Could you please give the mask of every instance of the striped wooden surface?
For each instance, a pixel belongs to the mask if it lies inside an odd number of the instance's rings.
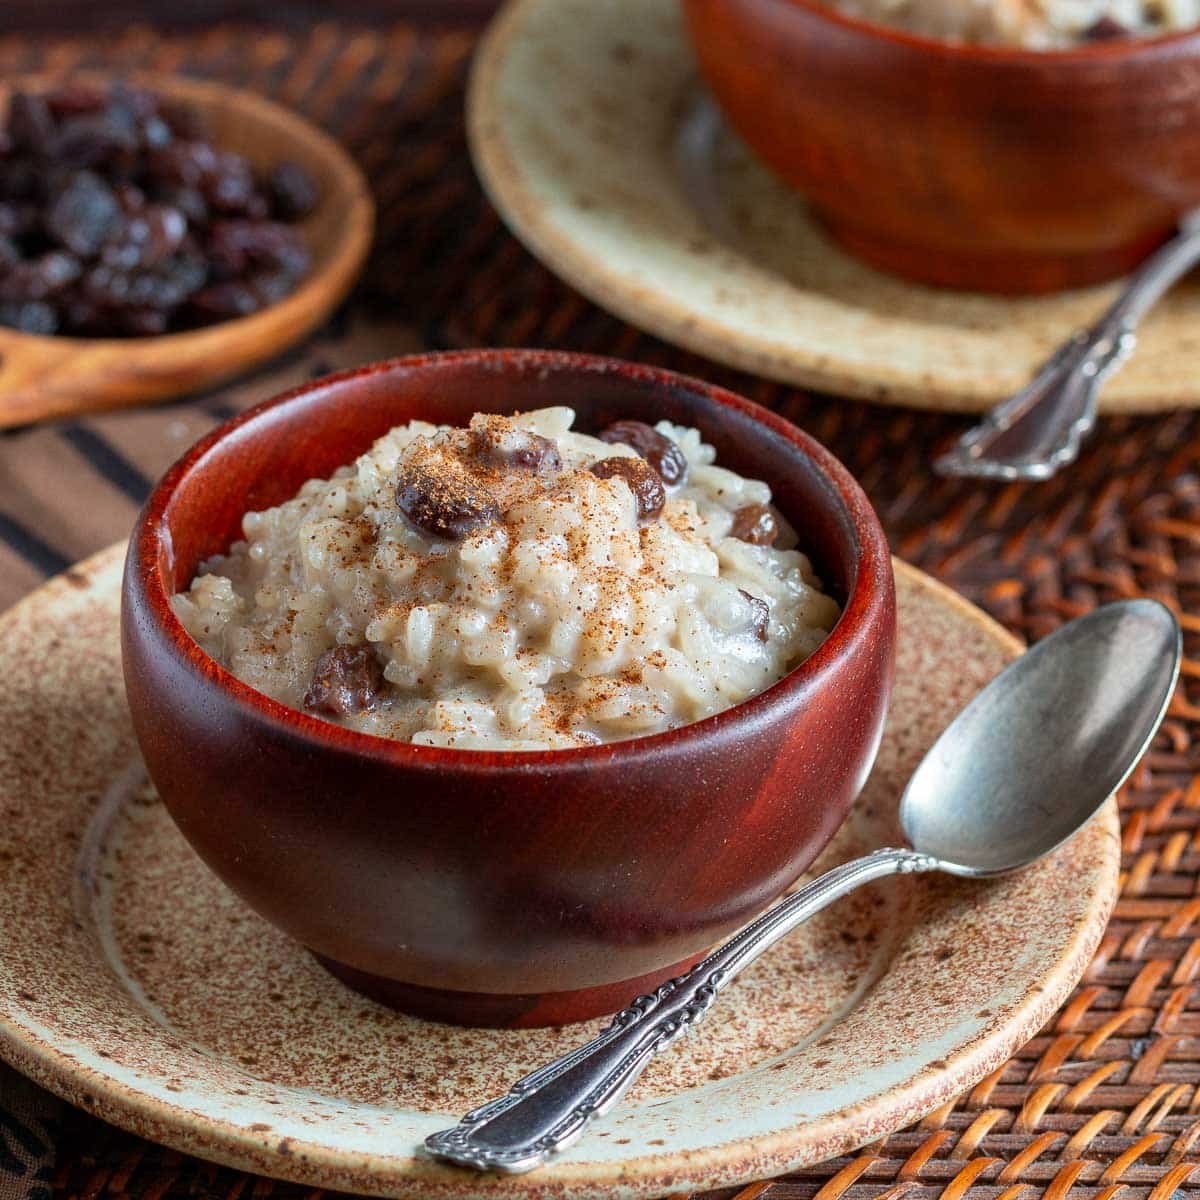
[[[1189,628],[1186,676],[1158,743],[1123,796],[1126,866],[1116,917],[1086,979],[1052,1024],[992,1077],[918,1126],[849,1157],[738,1191],[739,1200],[1002,1198],[1162,1200],[1187,1193],[1200,1156],[1200,1001],[1194,985],[1200,965],[1200,684],[1200,415],[1107,422],[1076,467],[1048,485],[989,486],[933,479],[927,463],[961,424],[953,419],[874,409],[835,398],[807,396],[743,376],[664,346],[602,313],[553,278],[509,237],[479,191],[466,156],[461,120],[462,87],[474,34],[404,25],[369,31],[324,23],[296,32],[249,33],[232,25],[172,36],[136,27],[108,40],[0,36],[0,71],[105,66],[182,70],[253,86],[300,108],[340,136],[366,167],[380,202],[381,234],[368,277],[348,310],[308,346],[229,389],[159,408],[0,435],[0,606],[63,566],[126,533],[150,481],[198,434],[224,416],[313,372],[418,348],[534,343],[616,354],[685,369],[736,388],[779,409],[831,446],[863,480],[898,552],[979,602],[1018,634],[1032,640],[1099,602],[1142,593],[1175,606]],[[73,1110],[57,1116],[49,1133],[59,1150],[51,1184],[56,1195],[93,1199],[310,1195],[302,1189],[221,1169],[145,1144]]]

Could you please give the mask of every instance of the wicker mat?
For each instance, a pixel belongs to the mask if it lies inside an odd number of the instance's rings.
[[[182,37],[135,28],[105,41],[0,36],[0,71],[113,66],[210,74],[269,93],[305,111],[339,135],[362,162],[378,193],[382,230],[369,277],[346,312],[308,346],[231,388],[161,409],[64,423],[0,436],[0,606],[47,574],[126,533],[150,481],[202,430],[241,406],[329,367],[423,347],[518,344],[557,346],[643,359],[706,376],[780,409],[831,447],[863,481],[899,554],[959,589],[1029,640],[1102,601],[1142,594],[1158,596],[1183,614],[1193,655],[1200,642],[1200,417],[1108,421],[1076,467],[1048,485],[1002,487],[934,480],[927,465],[959,422],[802,394],[754,380],[668,347],[605,315],[556,280],[506,234],[473,178],[462,135],[462,90],[474,34],[403,26],[370,32],[322,24],[292,34],[223,27]],[[1200,748],[1200,708],[1193,707],[1200,661],[1192,660],[1163,732],[1123,798],[1126,867],[1116,917],[1083,983],[1054,1021],[996,1074],[918,1126],[845,1158],[729,1194],[740,1199],[911,1197],[1167,1198],[1186,1192],[1200,1159],[1200,1003],[1192,983],[1200,965]],[[0,1200],[48,1196],[169,1198],[309,1195],[303,1189],[218,1168],[140,1141],[27,1090],[0,1067]]]

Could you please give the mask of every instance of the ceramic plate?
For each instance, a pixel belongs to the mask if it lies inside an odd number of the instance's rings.
[[[534,253],[588,297],[640,327],[706,356],[785,382],[883,402],[957,411],[977,411],[1016,391],[1057,344],[1098,315],[1115,293],[1113,286],[1037,298],[1013,299],[924,288],[874,271],[838,250],[811,218],[802,199],[775,179],[723,126],[699,87],[677,0],[512,0],[493,25],[476,59],[467,108],[472,151],[484,184],[505,220]],[[1137,356],[1105,385],[1100,406],[1114,413],[1200,405],[1200,280],[1178,286],[1143,324]]]
[[[116,546],[37,591],[0,621],[0,1054],[74,1103],[146,1137],[232,1165],[331,1189],[398,1196],[647,1197],[772,1175],[879,1137],[948,1101],[1000,1064],[1044,1023],[1072,988],[1097,944],[1115,894],[1119,853],[1115,805],[1046,862],[1017,877],[984,885],[910,877],[871,886],[822,914],[767,955],[731,987],[697,1036],[655,1061],[624,1104],[545,1170],[520,1178],[483,1176],[432,1163],[416,1153],[422,1139],[599,1026],[497,1033],[439,1026],[392,1013],[342,988],[301,949],[255,916],[199,863],[148,786],[136,753],[122,691],[117,627],[122,549]],[[898,677],[892,715],[876,769],[848,824],[820,866],[892,840],[896,797],[912,766],[952,714],[1020,648],[991,620],[914,570],[901,566]]]

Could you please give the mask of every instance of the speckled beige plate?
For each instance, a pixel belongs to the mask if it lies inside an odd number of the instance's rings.
[[[1019,389],[1053,347],[1100,312],[1115,292],[1112,286],[1042,298],[1009,299],[928,289],[875,272],[838,250],[810,218],[802,199],[776,180],[714,117],[700,91],[676,0],[512,0],[493,25],[476,59],[467,108],[472,150],[482,180],[505,220],[537,256],[591,299],[640,327],[707,356],[772,378],[882,402],[974,412]],[[1114,413],[1200,405],[1200,280],[1180,285],[1144,322],[1137,355],[1103,389],[1101,407]]]
[[[650,1196],[760,1177],[833,1155],[912,1121],[990,1072],[1041,1026],[1072,987],[1097,943],[1114,897],[1118,863],[1115,806],[1049,860],[1018,877],[985,885],[907,878],[868,888],[827,911],[771,952],[732,987],[698,1035],[655,1062],[626,1102],[550,1167],[527,1177],[483,1177],[413,1156],[422,1138],[591,1031],[467,1032],[399,1016],[341,988],[300,949],[253,914],[210,875],[182,840],[143,778],[120,685],[117,626],[122,548],[115,547],[48,584],[0,620],[0,1054],[40,1082],[112,1122],[178,1148],[241,1167],[335,1189],[401,1196]],[[900,641],[894,712],[872,780],[823,865],[892,839],[895,799],[914,762],[960,705],[1019,648],[980,612],[910,568],[899,567]]]

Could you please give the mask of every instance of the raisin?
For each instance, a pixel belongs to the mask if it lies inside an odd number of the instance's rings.
[[[220,152],[212,171],[205,180],[204,192],[210,206],[217,212],[228,214],[240,214],[245,212],[255,193],[255,181],[248,163],[239,155],[228,152]]]
[[[82,282],[83,296],[102,309],[112,309],[146,307],[173,308],[179,305],[204,284],[206,273],[203,263],[186,255],[177,255],[152,269],[137,271],[127,271],[101,263],[87,271]]]
[[[243,275],[251,265],[280,270],[297,277],[306,273],[311,262],[299,231],[280,223],[245,220],[224,220],[213,223],[207,247],[208,255],[217,273],[227,278],[237,278]]]
[[[245,217],[255,221],[264,221],[270,216],[270,206],[266,197],[261,191],[255,190],[247,199],[244,208]]]
[[[170,308],[180,305],[206,283],[207,271],[203,262],[187,254],[178,254],[155,267],[141,273],[133,280],[128,299],[131,305]]]
[[[0,192],[6,200],[17,201],[39,206],[44,203],[47,183],[45,172],[34,160],[24,157],[13,157],[6,161],[0,174]]]
[[[187,220],[183,213],[174,207],[163,205],[150,205],[145,209],[144,218],[149,228],[146,263],[152,265],[170,256],[180,249],[187,233]]]
[[[511,465],[521,469],[535,471],[556,471],[562,469],[562,460],[559,450],[553,441],[537,434],[529,434],[528,439],[508,456],[508,461]]]
[[[216,279],[223,280],[235,280],[241,278],[249,271],[250,262],[237,229],[233,227],[239,223],[232,222],[219,222],[212,225],[205,247],[205,254]]]
[[[11,203],[0,203],[0,235],[7,236],[18,236],[32,231],[30,222],[31,216],[36,223],[36,217],[23,206]]]
[[[166,122],[175,137],[187,141],[199,141],[207,139],[209,135],[204,120],[199,112],[184,105],[163,101],[159,107],[159,113]]]
[[[74,282],[82,272],[82,265],[79,260],[68,254],[60,252],[49,252],[33,260],[48,294],[56,293]]]
[[[47,153],[53,141],[55,132],[55,122],[45,98],[41,96],[18,91],[13,94],[9,104],[7,130],[15,148],[41,157]]]
[[[109,163],[137,149],[137,139],[133,132],[101,114],[74,117],[64,122],[55,137],[50,152],[56,163],[70,168],[87,168]]]
[[[562,470],[562,459],[556,444],[551,439],[519,429],[506,429],[501,434],[485,424],[471,429],[471,447],[476,456],[483,461],[497,466],[537,472]]]
[[[121,224],[100,250],[100,259],[103,264],[124,271],[131,271],[141,265],[149,235],[148,225],[142,217],[134,216]]]
[[[128,302],[128,297],[131,281],[129,274],[116,268],[102,264],[91,268],[85,274],[81,283],[81,291],[83,298],[101,309],[124,307]]]
[[[1092,41],[1106,41],[1120,39],[1130,36],[1131,31],[1124,25],[1110,15],[1106,14],[1099,18],[1082,33],[1083,40]]]
[[[252,287],[237,281],[226,281],[208,286],[197,291],[189,298],[189,312],[202,323],[210,323],[248,315],[262,307],[262,302]]]
[[[157,187],[153,192],[158,202],[182,212],[189,224],[194,227],[204,226],[208,224],[210,217],[208,206],[202,192],[197,188],[170,185]]]
[[[772,510],[767,505],[753,504],[740,508],[734,512],[730,536],[751,544],[769,546],[773,545],[779,533],[778,522]]]
[[[36,205],[27,203],[13,205],[16,219],[13,232],[19,235],[40,235],[43,223],[41,212]]]
[[[120,213],[120,207],[112,188],[93,172],[82,171],[74,174],[54,198],[45,217],[46,233],[78,255],[90,256],[96,253],[112,231]]]
[[[73,333],[86,335],[103,333],[106,329],[104,310],[92,301],[73,290],[65,296],[60,306],[62,326]]]
[[[304,706],[311,711],[333,716],[344,716],[371,710],[375,707],[384,685],[384,678],[382,668],[370,647],[339,645],[323,653],[317,660],[311,682],[304,698]]]
[[[154,115],[141,120],[136,127],[138,138],[141,145],[150,149],[158,149],[166,146],[173,141],[174,136],[170,127],[161,116]]]
[[[127,182],[114,185],[114,191],[121,209],[127,215],[132,215],[140,212],[146,207],[146,197],[144,191],[136,185]]]
[[[753,630],[758,640],[764,642],[768,641],[769,617],[769,606],[763,599],[754,596],[742,589],[738,589],[740,593],[750,605],[753,611]]]
[[[0,279],[0,300],[20,302],[27,301],[44,301],[66,288],[78,278],[82,269],[77,259],[60,252],[51,252],[34,259],[24,260],[13,265]]]
[[[261,271],[247,278],[246,285],[252,291],[262,307],[267,307],[285,298],[294,290],[295,280],[290,274],[274,271]]]
[[[592,464],[590,468],[591,473],[603,479],[620,478],[626,482],[633,494],[637,504],[638,520],[647,521],[659,516],[666,502],[666,495],[662,480],[655,469],[643,458],[622,456],[604,459]]]
[[[649,463],[667,486],[674,486],[683,482],[687,472],[687,460],[677,444],[646,423],[634,420],[622,420],[610,425],[599,434],[599,440],[610,444],[619,443],[627,445]]]
[[[48,107],[53,116],[60,118],[94,113],[107,107],[107,98],[104,92],[79,81],[71,81],[50,92],[45,98]]]
[[[155,336],[167,331],[169,312],[162,309],[152,308],[129,308],[122,311],[119,317],[119,325],[122,331],[132,336]]]
[[[201,188],[217,165],[217,153],[205,142],[180,140],[151,151],[147,157],[147,167],[151,177],[165,184],[189,188]]]
[[[159,205],[150,205],[125,220],[101,250],[101,262],[127,271],[140,267],[153,267],[176,252],[182,244],[187,231],[187,221],[177,209]]]
[[[5,325],[30,334],[51,335],[58,331],[58,317],[54,308],[47,303],[39,301],[27,302],[0,302],[0,325]]]
[[[301,164],[291,161],[286,161],[277,165],[271,172],[268,179],[268,189],[272,210],[275,216],[284,221],[300,220],[307,216],[316,208],[319,201],[319,193],[317,185],[311,174]]]
[[[498,521],[501,515],[495,499],[465,476],[449,468],[438,470],[421,463],[409,463],[402,467],[396,490],[398,508],[413,527],[429,536],[451,540],[460,540],[473,531]]]
[[[158,114],[161,103],[156,93],[147,88],[136,87],[120,81],[111,86],[109,93],[110,110],[116,115],[125,115],[132,121],[141,121]]]

